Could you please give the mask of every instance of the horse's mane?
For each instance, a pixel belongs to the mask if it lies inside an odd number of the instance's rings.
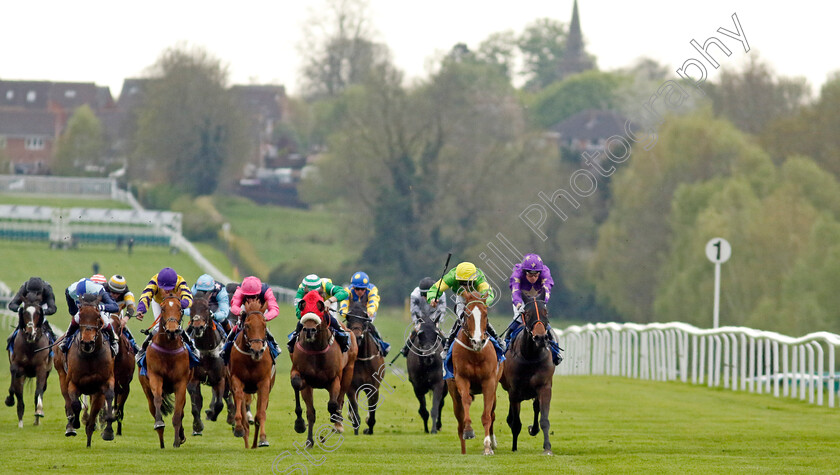
[[[349,306],[346,316],[348,319],[352,318],[360,320],[367,320],[369,317],[367,311],[366,306],[360,302],[352,302]]]
[[[243,305],[245,312],[259,311],[264,313],[265,305],[261,303],[258,299],[253,299],[246,301]]]
[[[209,309],[209,300],[207,297],[203,296],[204,297],[194,298],[191,307],[191,313],[198,315],[204,315]]]
[[[96,305],[99,303],[100,299],[99,295],[90,293],[87,293],[80,296],[79,300],[82,305]]]

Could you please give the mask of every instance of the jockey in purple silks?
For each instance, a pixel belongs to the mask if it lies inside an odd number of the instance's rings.
[[[506,348],[510,348],[511,341],[522,329],[523,325],[521,315],[526,300],[542,300],[547,304],[550,297],[550,291],[554,284],[549,268],[543,262],[540,256],[536,254],[526,254],[522,262],[514,266],[509,283],[512,293],[512,302],[514,310],[514,317],[507,331]],[[549,344],[554,364],[558,365],[562,359],[559,346],[554,339],[553,331],[548,325]]]

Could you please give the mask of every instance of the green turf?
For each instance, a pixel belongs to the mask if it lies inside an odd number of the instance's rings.
[[[242,439],[235,439],[225,422],[207,422],[203,437],[190,437],[180,449],[173,449],[171,423],[167,420],[164,450],[159,449],[150,414],[136,379],[129,400],[123,436],[107,443],[95,432],[91,450],[84,447],[84,437],[64,438],[63,404],[54,371],[45,398],[46,417],[40,427],[32,427],[32,384],[25,388],[27,406],[24,429],[17,429],[14,408],[0,410],[0,433],[4,433],[0,464],[3,472],[126,473],[268,473],[282,473],[300,462],[311,473],[686,473],[836,473],[840,455],[838,410],[791,400],[691,385],[604,377],[556,377],[551,410],[551,436],[555,457],[542,457],[542,438],[521,435],[518,453],[510,453],[511,433],[505,422],[508,405],[506,393],[499,387],[496,430],[500,446],[495,457],[481,457],[481,428],[478,439],[467,442],[468,455],[461,456],[450,399],[445,400],[442,434],[424,435],[410,384],[389,371],[385,379],[392,391],[383,386],[374,436],[344,434],[331,452],[311,448],[308,456],[295,448],[305,439],[293,431],[293,394],[289,382],[289,364],[285,349],[279,363],[266,423],[270,447],[245,451]],[[407,325],[401,311],[386,309],[376,321],[382,333],[396,348]],[[290,308],[284,308],[282,314],[269,325],[278,339],[294,327]],[[316,391],[316,408],[319,424],[326,419],[326,392]],[[7,361],[0,364],[0,383],[5,389],[9,382]],[[531,424],[532,411],[527,403],[523,409],[523,425]],[[474,421],[479,421],[480,397],[472,412]],[[188,435],[193,421],[189,412],[185,419]],[[395,366],[404,368],[403,358]]]
[[[132,208],[126,203],[105,199],[81,198],[58,198],[44,195],[42,196],[35,196],[28,194],[6,194],[0,193],[0,204],[21,205],[45,206],[67,208],[76,207],[95,208],[128,209]]]

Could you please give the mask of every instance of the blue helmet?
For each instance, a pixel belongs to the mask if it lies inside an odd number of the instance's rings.
[[[351,288],[358,288],[371,289],[372,285],[368,276],[365,272],[360,271],[353,274],[350,284]]]
[[[215,285],[215,281],[211,275],[207,274],[202,274],[197,280],[195,284],[196,291],[212,291]]]
[[[88,294],[94,294],[98,295],[103,288],[103,286],[88,279],[82,279],[76,283],[75,288],[75,294],[76,300],[80,299],[83,295]]]

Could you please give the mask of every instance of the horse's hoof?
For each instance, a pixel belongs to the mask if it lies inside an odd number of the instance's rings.
[[[344,427],[342,423],[338,422],[337,421],[334,425],[335,431],[340,434],[344,433]]]
[[[218,413],[217,413],[209,409],[205,411],[207,420],[214,422],[216,421],[218,417]]]
[[[234,437],[240,438],[238,437],[244,437],[244,430],[240,429],[234,429],[233,433]]]
[[[19,420],[18,426],[21,430],[23,427],[23,421],[21,420]],[[36,424],[34,425],[37,425],[37,421],[38,421],[36,418]]]
[[[40,419],[37,417],[35,417],[33,424],[35,426],[39,426],[40,424]],[[19,421],[19,427],[22,427],[22,421]]]
[[[45,416],[43,412],[44,411],[36,411],[34,415],[35,415],[36,418],[46,417]]]
[[[153,429],[158,430],[156,429],[161,429],[165,427],[165,423],[162,421],[156,421],[154,424]]]
[[[194,433],[198,432],[200,436],[202,431],[203,431],[204,427],[203,423],[199,420],[197,420],[193,425],[193,429]]]
[[[535,436],[539,433],[540,429],[539,426],[535,426],[529,425],[528,427],[528,431],[529,435],[534,436]]]
[[[107,428],[102,432],[101,436],[104,441],[113,441],[115,437],[114,438],[114,434],[113,430]]]
[[[491,438],[491,449],[495,450],[498,446],[497,439],[496,440],[495,434],[494,434],[490,436]]]
[[[11,395],[10,395],[5,398],[5,405],[9,407],[12,407],[14,404],[14,397]]]
[[[373,429],[371,428],[367,428],[363,430],[363,434],[368,435],[372,435],[373,433]]]
[[[302,433],[306,431],[306,427],[305,422],[301,419],[297,419],[294,425],[294,429],[296,433]]]
[[[436,428],[432,428],[431,433],[432,434],[437,434],[437,432],[438,432]]]
[[[75,429],[66,429],[65,434],[66,437],[71,437],[71,436],[75,437],[77,434]]]
[[[486,447],[484,450],[483,454],[486,455],[494,455],[494,452],[492,448]]]
[[[545,451],[544,449],[543,455],[552,456],[554,455],[552,451],[550,449],[546,449]]]
[[[246,415],[247,415],[248,424],[250,425],[254,425],[254,417],[250,411],[248,411]]]
[[[202,436],[202,432],[198,431],[193,431],[192,436]]]
[[[354,435],[358,435],[358,428],[354,428]]]
[[[258,446],[259,447],[269,447],[269,445],[270,445],[268,441],[264,439],[263,439],[259,441]]]
[[[468,430],[464,430],[462,439],[467,440],[473,439],[475,438],[475,434],[474,430],[470,429]]]

